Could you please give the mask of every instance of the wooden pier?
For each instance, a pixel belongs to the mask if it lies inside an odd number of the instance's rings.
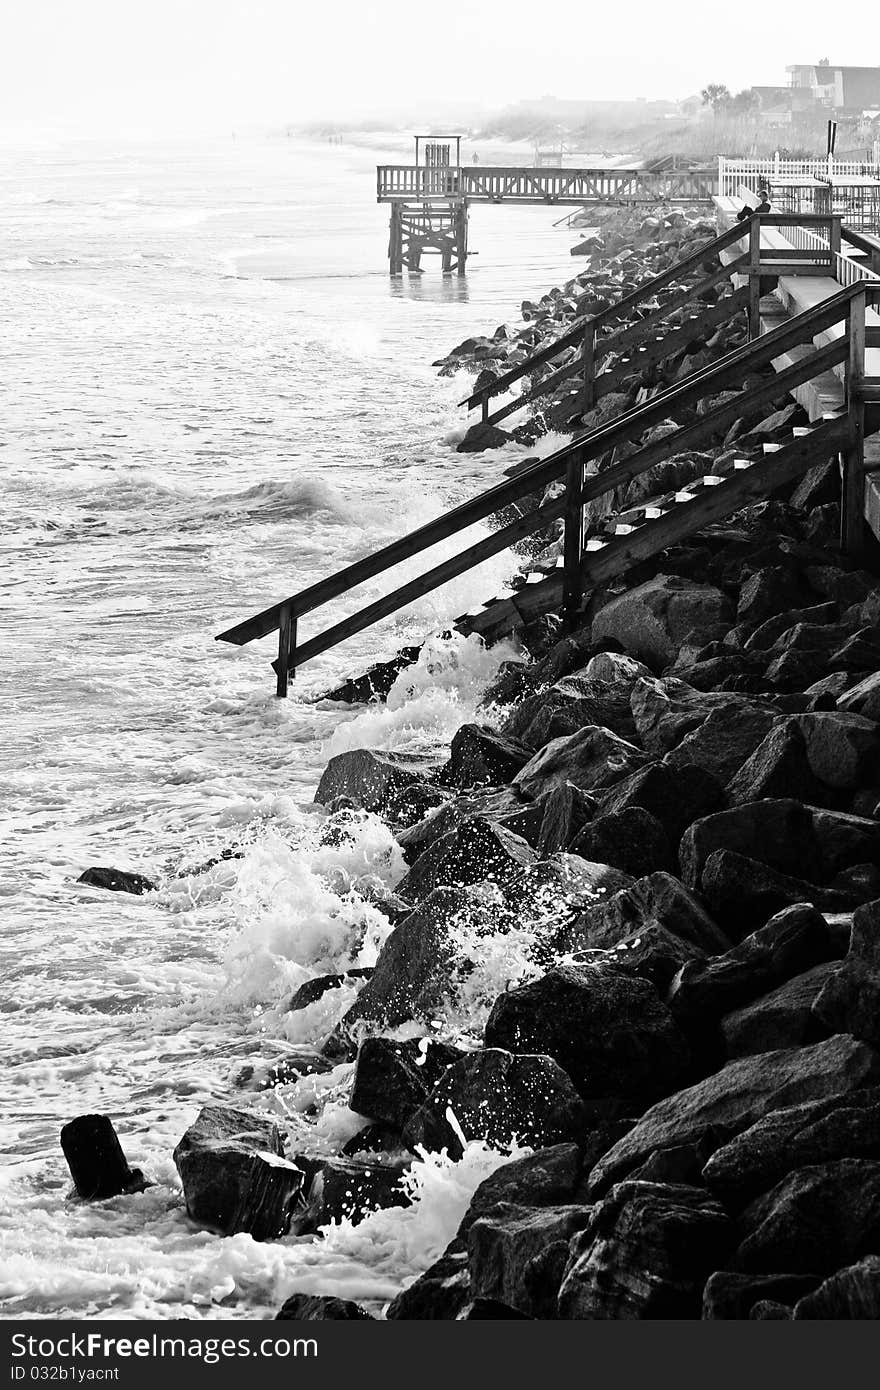
[[[460,136],[416,136],[414,164],[377,166],[377,202],[391,204],[388,260],[392,276],[401,274],[404,268],[418,272],[424,254],[440,255],[442,271],[466,273],[469,205],[557,205],[583,207],[592,205],[691,204],[699,202],[710,204],[718,188],[718,169],[677,170],[661,159],[645,167],[575,168],[462,165]]]

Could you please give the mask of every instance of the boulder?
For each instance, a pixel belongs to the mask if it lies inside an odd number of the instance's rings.
[[[836,963],[831,962],[818,965],[786,982],[762,997],[745,1006],[726,1015],[720,1022],[727,1056],[731,1058],[795,1047],[814,1042],[827,1035],[828,1031],[819,1021],[813,1011],[813,1005],[819,993],[836,967]]]
[[[366,749],[354,749],[331,758],[320,779],[314,800],[317,804],[329,805],[339,797],[346,797],[350,803],[367,811],[382,812],[392,809],[396,798],[412,784],[423,781],[426,764],[424,759],[414,755]]]
[[[853,1092],[880,1082],[880,1057],[874,1050],[846,1035],[837,1035],[814,1045],[736,1059],[694,1085],[657,1102],[598,1162],[589,1177],[588,1192],[597,1197],[643,1162],[654,1150],[695,1142],[708,1135],[714,1137],[716,1146],[746,1129],[776,1109]]]
[[[372,1316],[354,1301],[331,1296],[312,1295],[301,1293],[288,1296],[274,1320],[312,1321],[317,1320],[372,1320]]]
[[[873,864],[880,867],[880,827],[876,820],[815,806],[812,810],[814,834],[819,853],[819,871],[816,882],[829,882],[843,870],[859,865]]]
[[[567,737],[554,739],[536,753],[514,778],[514,785],[527,795],[535,798],[557,786],[568,782],[586,792],[596,791],[619,781],[647,761],[646,755],[639,749],[602,727],[588,726]]]
[[[641,1106],[658,1095],[667,1094],[685,1079],[690,1063],[689,1048],[652,985],[610,965],[559,965],[540,978],[508,991],[497,999],[485,1026],[485,1046],[508,1049],[513,1052],[550,1054],[568,1074],[584,1099],[594,1102],[620,1101]]]
[[[666,1001],[676,1019],[685,1027],[697,1023],[713,1023],[767,996],[781,985],[835,959],[840,954],[837,942],[820,912],[808,904],[801,903],[782,910],[761,928],[724,953],[705,960],[694,960],[685,965],[672,982]]]
[[[781,718],[776,720],[764,739],[734,775],[727,786],[727,800],[732,807],[769,798],[793,798],[814,803],[821,794],[821,788],[810,767],[804,735],[795,718]]]
[[[585,679],[610,683],[617,685],[633,685],[638,678],[652,675],[649,667],[624,653],[608,651],[602,651],[593,656],[587,664],[582,673]]]
[[[504,1164],[492,1172],[476,1189],[459,1228],[459,1235],[465,1235],[476,1219],[503,1204],[532,1208],[573,1204],[576,1200],[583,1175],[583,1154],[580,1146],[572,1141],[544,1148]]]
[[[423,818],[395,833],[408,865],[413,865],[421,855],[443,837],[457,830],[467,821],[480,817],[526,839],[529,844],[536,843],[543,815],[542,808],[510,787],[482,787],[456,796],[433,809]]]
[[[509,782],[532,756],[531,750],[488,727],[476,724],[465,724],[458,729],[452,738],[449,760],[441,770],[440,779],[444,785],[467,788],[482,784],[496,785]]]
[[[839,606],[835,603],[828,602],[803,609],[786,609],[762,622],[747,639],[745,645],[746,650],[754,651],[758,650],[770,651],[785,634],[790,634],[786,640],[790,641],[795,627],[805,625],[812,627],[836,622],[839,616]]]
[[[409,1118],[424,1101],[446,1069],[461,1057],[460,1049],[427,1038],[400,1042],[382,1037],[365,1038],[359,1047],[349,1104],[351,1110],[400,1132]]]
[[[569,1077],[551,1056],[519,1054],[493,1047],[467,1054],[447,1070],[403,1130],[404,1141],[410,1148],[445,1149],[455,1159],[463,1154],[461,1135],[467,1141],[478,1139],[499,1147],[517,1143],[543,1147],[575,1139],[583,1130],[585,1122],[582,1103]]]
[[[842,711],[875,721],[880,721],[880,671],[874,671],[845,691],[838,700],[838,708]]]
[[[799,1168],[747,1208],[741,1217],[741,1225],[748,1233],[731,1259],[731,1268],[747,1271],[764,1272],[784,1270],[799,1274],[828,1275],[874,1252],[880,1240],[880,1160],[844,1159],[838,1161]]]
[[[600,610],[593,620],[592,633],[594,639],[612,637],[619,641],[627,654],[649,665],[664,666],[673,661],[685,640],[701,645],[721,636],[731,624],[733,616],[729,600],[718,588],[669,575],[659,575],[613,599]]]
[[[800,1298],[793,1308],[793,1320],[877,1320],[880,1316],[880,1257],[872,1253],[856,1263],[835,1272],[816,1289]]]
[[[174,1149],[173,1157],[183,1185],[187,1214],[196,1224],[225,1235],[247,1232],[256,1240],[270,1240],[287,1233],[305,1176],[300,1168],[284,1159],[281,1133],[269,1117],[229,1107],[212,1105],[203,1108]]]
[[[317,1160],[297,1155],[297,1165],[311,1173],[305,1205],[294,1214],[292,1228],[295,1235],[311,1234],[321,1227],[347,1219],[353,1226],[378,1209],[409,1206],[411,1198],[401,1181],[410,1166],[410,1156],[371,1161],[340,1156]]]
[[[575,838],[592,817],[595,809],[595,800],[570,782],[558,783],[545,795],[540,798],[539,803],[542,808],[542,816],[537,845],[538,852],[544,856],[562,850],[570,849]]]
[[[630,705],[631,683],[609,684],[570,675],[549,688],[521,700],[513,709],[502,727],[502,734],[534,750],[541,749],[555,739],[569,736],[589,726],[605,728],[624,740],[632,741],[635,736],[635,726]]]
[[[363,987],[344,1020],[346,1027],[364,1020],[386,1027],[393,1027],[415,1018],[436,1016],[444,998],[454,987],[456,950],[449,933],[459,922],[469,928],[472,923],[485,921],[488,927],[494,920],[494,912],[479,889],[445,888],[430,892],[420,905],[394,929],[382,946],[372,975]]]
[[[316,976],[304,982],[294,993],[287,1006],[287,1012],[296,1012],[306,1008],[316,1002],[332,989],[338,988],[349,981],[369,978],[372,973],[372,967],[360,967],[343,972]]]
[[[724,1204],[734,1211],[740,1209],[797,1169],[847,1158],[880,1159],[880,1089],[873,1086],[860,1090],[773,1111],[715,1151],[703,1168],[703,1179]]]
[[[809,767],[814,776],[829,787],[851,789],[875,785],[880,775],[880,734],[875,720],[853,713],[838,711],[821,711],[796,716],[795,721],[803,736]]]
[[[586,825],[576,838],[572,846],[573,851],[590,861],[611,865],[635,877],[669,869],[674,866],[674,855],[670,839],[659,820],[647,811],[637,806],[631,806],[619,812],[599,815]]]
[[[474,816],[464,821],[449,833],[441,836],[422,852],[407,874],[396,887],[397,894],[406,901],[418,904],[439,887],[458,887],[489,882],[502,884],[511,881],[536,862],[538,856],[527,841],[504,827],[481,816]]]
[[[590,1219],[590,1208],[579,1205],[531,1207],[504,1203],[474,1221],[467,1232],[468,1258],[472,1295],[502,1302],[532,1317],[551,1318],[556,1315],[556,1298],[569,1251],[571,1237],[584,1229]]]
[[[706,1320],[748,1320],[756,1303],[769,1301],[790,1304],[816,1287],[816,1277],[788,1274],[746,1274],[725,1270],[713,1273],[706,1283],[703,1295],[702,1318]]]
[[[722,850],[711,854],[703,870],[701,886],[706,903],[719,922],[735,941],[758,928],[772,916],[789,906],[806,903],[827,912],[843,912],[854,905],[853,894],[830,887],[825,888],[780,872],[746,856]]]
[[[501,429],[494,425],[479,421],[468,429],[463,438],[456,446],[456,452],[480,452],[502,448],[511,441],[511,436]]]
[[[799,607],[802,597],[802,590],[794,573],[787,566],[773,566],[759,569],[750,575],[742,585],[737,606],[736,621],[756,627],[779,613],[788,612]]]
[[[685,1185],[632,1181],[621,1183],[593,1208],[587,1228],[571,1241],[571,1252],[559,1293],[559,1317],[598,1320],[686,1319],[700,1317],[703,1290],[708,1274],[724,1261],[735,1240],[733,1224],[718,1202],[700,1188]]]
[[[827,1027],[847,1032],[874,1046],[880,1045],[880,898],[860,907],[854,912],[848,952],[840,968],[826,983],[814,1005],[817,1016]]]
[[[391,1301],[385,1315],[387,1320],[455,1320],[470,1301],[470,1276],[466,1249],[462,1242],[454,1241],[428,1269]]]
[[[699,899],[669,873],[658,872],[639,879],[632,886],[614,894],[605,902],[594,905],[567,924],[557,938],[557,947],[567,950],[610,949],[656,924],[693,949],[693,954],[699,956],[722,953],[730,948],[730,940],[709,916]]]
[[[636,682],[630,698],[631,708],[638,736],[646,750],[659,757],[667,754],[689,734],[700,726],[712,712],[723,709],[737,711],[754,706],[736,693],[697,691],[685,682],[671,675],[660,678],[643,678]]]
[[[714,813],[695,822],[686,830],[679,847],[679,856],[684,884],[699,890],[707,860],[717,850],[733,851],[788,874],[801,875],[813,882],[820,863],[811,809],[794,799],[766,799]]]
[[[109,867],[94,866],[85,870],[77,880],[79,884],[138,895],[157,890],[158,884],[142,875]]]
[[[676,845],[689,824],[717,809],[723,802],[723,787],[716,777],[699,766],[676,766],[652,762],[616,783],[613,787],[599,794],[599,803],[603,814],[620,814],[635,806],[655,817]]]

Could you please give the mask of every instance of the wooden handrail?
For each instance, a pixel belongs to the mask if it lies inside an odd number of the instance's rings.
[[[743,367],[765,365],[787,348],[809,340],[844,317],[852,300],[861,295],[875,297],[869,282],[859,282],[755,341],[742,345],[720,360],[608,424],[579,437],[554,454],[358,562],[219,634],[217,639],[241,645],[264,636],[402,561],[461,531],[562,476],[575,456],[583,464],[621,443],[639,438],[648,428],[696,400],[717,393],[725,385],[741,379]],[[293,651],[290,666],[296,665],[398,608],[541,527],[563,511],[556,500],[509,525],[462,553]],[[839,358],[840,344],[834,342],[770,381],[766,389],[778,397],[795,379],[806,380]],[[640,468],[624,473],[638,456],[588,481],[580,501],[600,495],[653,464],[655,457],[643,449]],[[718,422],[736,403],[730,402],[680,430],[677,444]],[[656,447],[665,456],[670,450],[668,440]],[[749,398],[757,402],[765,388],[759,387]]]
[[[526,374],[542,363],[551,359],[566,348],[581,343],[585,325],[591,319],[597,331],[667,286],[674,283],[700,266],[702,262],[744,238],[748,232],[748,226],[744,224],[731,229],[715,238],[700,250],[678,261],[594,316],[584,315],[573,326],[545,347],[530,355],[526,362],[501,375],[492,383],[458,403],[471,410],[485,398],[497,394],[511,382]]]
[[[586,325],[591,322],[595,334],[661,290],[690,274],[706,260],[746,238],[753,223],[763,226],[823,225],[833,227],[834,216],[826,214],[754,214],[715,238],[701,249],[678,261],[597,314],[576,319],[574,325],[546,346],[533,353],[522,363],[504,373],[460,402],[470,411],[504,391],[514,382],[567,349],[582,342]],[[665,305],[653,313],[655,317],[661,318],[714,282],[711,278],[676,297],[674,304]],[[723,267],[718,279],[728,275],[735,267]]]

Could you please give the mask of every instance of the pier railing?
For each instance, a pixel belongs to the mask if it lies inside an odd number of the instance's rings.
[[[677,310],[703,296],[738,271],[750,278],[748,296],[752,325],[755,329],[761,277],[789,272],[834,275],[834,257],[840,242],[840,219],[827,215],[754,214],[748,222],[733,226],[597,314],[583,316],[550,343],[472,393],[461,403],[470,411],[480,406],[484,424],[494,424],[556,388],[563,381],[578,375],[582,381],[581,406],[585,412],[603,395],[616,388],[623,371],[599,372],[602,359],[626,350],[635,342],[643,342],[641,365],[672,355],[689,338],[711,329],[742,306],[735,296],[729,296],[725,311],[723,304],[704,308],[693,322],[652,345],[648,336]],[[574,357],[490,414],[489,403],[495,397],[507,393],[512,385],[574,348]],[[790,248],[762,247],[760,238],[763,227],[810,228],[827,234],[797,245],[789,238]],[[688,285],[682,284],[722,252],[748,242],[741,255]],[[637,319],[635,323],[615,332],[614,326],[620,319],[639,313],[643,304],[669,288],[675,291],[656,309]]]
[[[714,489],[698,505],[685,493],[690,506],[643,526],[635,541],[615,550],[618,573],[647,554],[658,552],[690,532],[780,485],[790,473],[809,467],[819,449],[842,451],[845,459],[842,541],[855,554],[863,525],[865,405],[880,402],[880,380],[865,381],[865,347],[880,347],[880,329],[865,326],[866,306],[880,301],[880,287],[862,279],[780,327],[748,343],[602,427],[586,433],[552,455],[331,576],[289,596],[219,634],[218,639],[240,646],[278,631],[276,694],[286,696],[289,674],[298,667],[558,519],[564,517],[563,610],[571,623],[582,605],[585,583],[608,577],[608,555],[598,561],[584,547],[584,505],[622,486],[673,454],[724,433],[743,413],[744,399],[738,395],[680,425],[674,434],[587,478],[586,467],[622,444],[638,442],[648,429],[726,390],[742,389],[745,379],[794,346],[809,345],[814,349],[791,366],[747,391],[749,410],[767,404],[831,368],[844,368],[847,393],[847,415],[821,424],[812,441],[800,440],[774,462],[756,465],[749,477]],[[564,478],[564,495],[549,500],[302,643],[298,641],[298,619],[357,586]],[[841,322],[845,332],[817,349],[813,339]]]
[[[654,170],[643,168],[588,168],[478,165],[447,170],[426,168],[415,165],[377,165],[377,202],[465,199],[475,203],[495,204],[503,202],[525,204],[654,203],[663,200],[679,203],[710,202],[717,189],[717,171],[713,168],[686,170]]]

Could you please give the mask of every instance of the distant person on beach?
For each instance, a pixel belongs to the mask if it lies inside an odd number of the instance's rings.
[[[476,165],[479,163],[479,157],[477,153],[478,152],[474,152],[472,159],[473,164]]]
[[[769,190],[766,185],[760,185],[758,191],[758,195],[759,201],[756,207],[752,208],[745,204],[737,215],[737,220],[742,221],[748,220],[754,213],[762,214],[769,213],[771,209],[770,197]]]

